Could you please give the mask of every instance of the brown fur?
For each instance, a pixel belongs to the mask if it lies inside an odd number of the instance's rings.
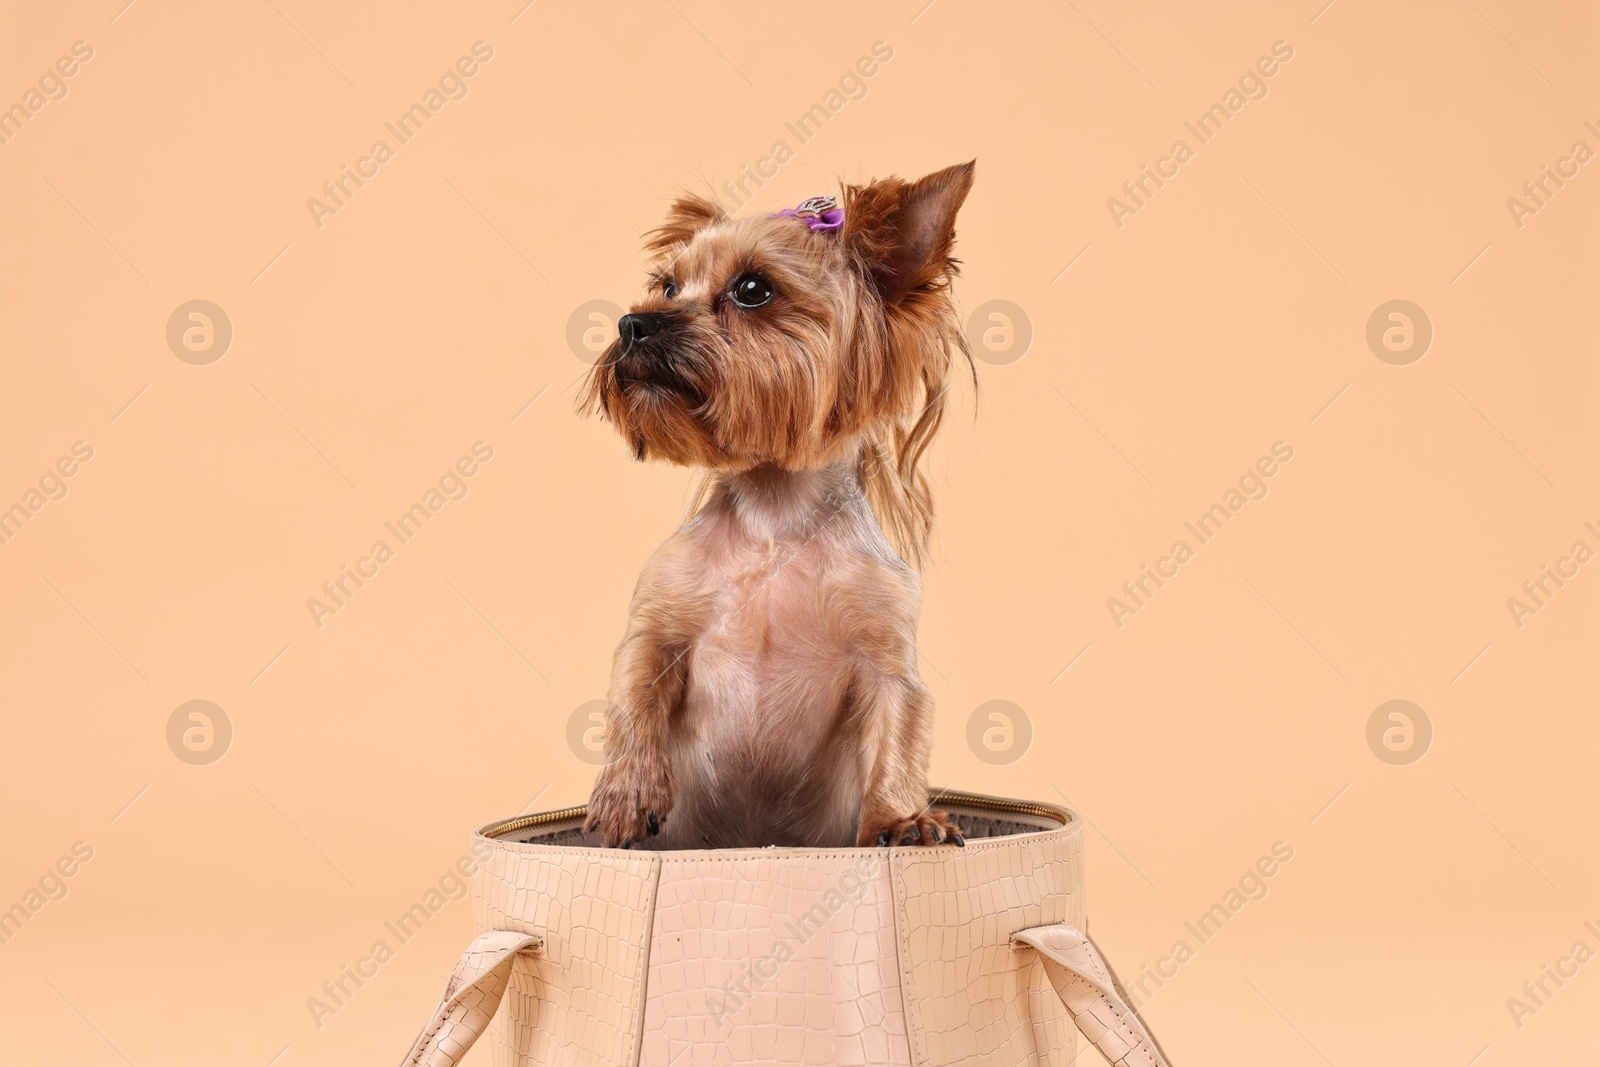
[[[633,312],[658,316],[656,335],[642,342],[613,344],[591,374],[582,403],[612,421],[639,459],[660,458],[710,472],[704,506],[647,561],[613,667],[607,758],[591,797],[588,825],[612,844],[694,847],[960,842],[959,828],[925,805],[934,706],[915,664],[921,563],[932,528],[932,499],[919,462],[942,420],[953,354],[969,357],[951,297],[953,223],[974,176],[970,162],[910,183],[895,178],[843,189],[844,228],[816,233],[795,217],[732,219],[708,200],[684,196],[649,238],[656,280]],[[752,271],[770,282],[774,297],[763,308],[741,309],[730,297],[734,282]]]

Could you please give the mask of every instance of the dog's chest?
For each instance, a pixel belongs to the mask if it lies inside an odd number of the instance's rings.
[[[839,614],[839,568],[819,545],[777,544],[744,554],[715,578],[709,622],[692,646],[681,712],[674,722],[674,765],[686,814],[703,824],[734,796],[739,814],[715,820],[737,840],[788,840],[799,812],[805,812],[811,830],[846,843],[853,831],[859,788],[845,729],[850,677],[850,653]]]
[[[730,516],[718,516],[726,525],[716,532],[721,550],[703,554],[700,586],[705,598],[705,621],[691,648],[685,697],[686,726],[702,737],[738,747],[760,736],[764,744],[803,751],[825,743],[838,723],[848,689],[851,651],[847,625],[851,584],[862,570],[852,532],[844,521],[810,525],[769,537],[752,536]]]
[[[845,606],[839,595],[842,573],[846,568],[829,546],[812,541],[775,540],[730,554],[708,577],[710,620],[698,643],[696,660],[703,669],[711,663],[742,676],[747,683],[793,686],[814,675],[818,681],[840,673],[840,657],[847,653],[839,614]]]

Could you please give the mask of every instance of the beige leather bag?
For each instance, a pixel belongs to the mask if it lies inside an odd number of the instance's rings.
[[[662,1067],[762,1064],[846,1065],[1069,1064],[1075,1060],[1071,1022],[1116,1065],[1162,1067],[1166,1061],[1084,932],[1081,817],[1058,806],[944,792],[934,800],[966,830],[967,846],[677,851],[607,850],[581,831],[585,808],[570,808],[494,823],[480,830],[474,850],[485,857],[473,878],[477,935],[403,1064],[450,1067],[493,1025],[495,1065],[650,1065]]]

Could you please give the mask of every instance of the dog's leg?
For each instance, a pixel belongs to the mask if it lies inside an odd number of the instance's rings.
[[[673,783],[668,736],[670,719],[681,702],[686,674],[687,641],[670,639],[647,628],[636,610],[614,660],[605,744],[605,763],[598,775],[589,804],[585,830],[599,830],[605,845],[627,847],[659,832],[660,826],[673,806]]]
[[[864,789],[856,846],[964,844],[961,828],[944,813],[932,810],[928,800],[928,772],[934,717],[933,698],[912,667],[893,673],[870,672],[858,681],[860,702],[853,710],[858,722],[857,744]]]
[[[934,701],[917,670],[916,633],[920,604],[920,582],[909,568],[872,564],[856,575],[836,602],[855,654],[847,722],[853,731],[862,791],[856,846],[965,843],[961,829],[943,813],[931,810],[928,800],[928,776],[934,720]]]

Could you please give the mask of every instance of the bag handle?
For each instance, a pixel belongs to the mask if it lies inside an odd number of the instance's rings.
[[[455,1067],[487,1028],[505,994],[515,956],[520,952],[538,950],[544,942],[538,935],[496,930],[480,934],[467,948],[458,962],[430,1019],[419,1034],[402,1063],[402,1067]]]
[[[1013,941],[1027,944],[1040,952],[1048,977],[1078,1028],[1115,1067],[1168,1067],[1167,1058],[1132,1008],[1125,1002],[1107,965],[1088,936],[1066,923],[1033,928],[1013,934]]]

